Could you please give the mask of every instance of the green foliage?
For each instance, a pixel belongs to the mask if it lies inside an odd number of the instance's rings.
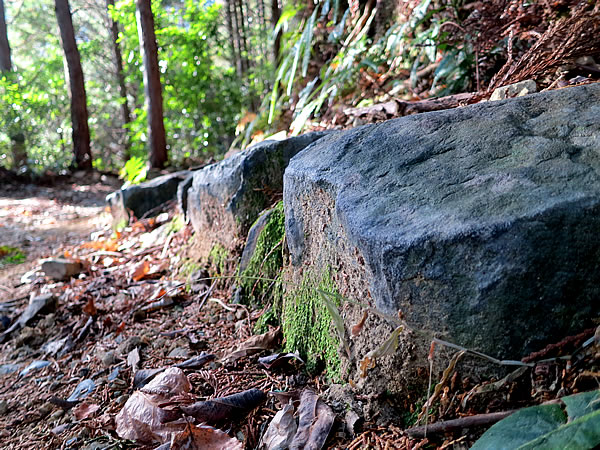
[[[302,19],[297,29],[285,34],[284,56],[276,74],[268,111],[268,123],[275,121],[276,113],[297,94],[298,100],[294,107],[294,119],[290,128],[294,135],[301,132],[309,118],[318,117],[324,105],[330,106],[337,100],[351,93],[351,103],[355,105],[363,99],[361,90],[356,87],[362,71],[367,69],[375,75],[410,72],[410,86],[414,88],[420,81],[418,77],[419,70],[433,64],[437,64],[430,89],[432,95],[443,95],[467,89],[474,70],[474,55],[470,36],[465,35],[463,41],[459,42],[449,40],[451,27],[459,27],[454,21],[460,21],[455,16],[459,2],[445,2],[422,0],[406,21],[394,24],[375,41],[371,33],[375,16],[375,9],[363,11],[365,21],[361,22],[350,14],[350,9],[346,10],[339,21],[337,6],[331,10],[329,0],[321,0],[315,4],[312,14]],[[307,78],[309,62],[315,43],[316,30],[323,27],[329,30],[327,45],[335,49],[334,56],[323,64],[318,74]],[[302,8],[290,6],[283,13],[277,27],[282,28],[301,12]],[[389,78],[403,78],[398,75]],[[298,75],[300,64],[302,69]],[[346,97],[344,103],[349,103]]]
[[[0,268],[10,264],[20,264],[25,262],[26,258],[25,254],[21,250],[17,248],[6,246],[0,246]]]
[[[476,450],[489,449],[585,449],[596,448],[600,443],[600,390],[565,397],[561,399],[566,407],[566,412],[557,404],[550,404],[540,405],[520,410],[494,425],[471,447]]]
[[[122,179],[126,180],[127,185],[131,185],[138,184],[146,180],[147,172],[147,167],[146,160],[140,157],[134,156],[128,160],[124,166],[121,170],[119,174]]]
[[[241,109],[242,95],[233,69],[222,63],[222,50],[225,46],[219,30],[220,5],[204,1],[198,2],[190,0],[175,2],[163,2],[156,0],[152,2],[159,53],[159,63],[163,88],[164,119],[168,145],[172,161],[177,164],[186,159],[222,154],[228,149],[228,143],[234,134],[235,124]],[[142,62],[139,47],[134,0],[122,0],[116,4],[112,16],[124,27],[120,43],[122,45],[128,82],[138,94],[143,92],[143,82],[141,74]],[[143,96],[137,94],[133,122],[128,126],[133,155],[140,156],[146,154],[146,138],[147,120]]]

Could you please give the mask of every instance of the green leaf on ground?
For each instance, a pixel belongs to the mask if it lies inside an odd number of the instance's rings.
[[[561,399],[566,407],[566,413],[559,404],[546,404],[523,409],[515,413],[491,427],[471,448],[475,450],[490,449],[589,449],[596,448],[600,443],[600,390],[565,397]]]

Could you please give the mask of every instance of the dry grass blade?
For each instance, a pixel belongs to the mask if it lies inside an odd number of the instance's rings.
[[[492,79],[487,92],[491,92],[498,87],[533,78],[539,78],[566,61],[582,56],[587,56],[600,53],[600,41],[598,37],[600,33],[600,3],[596,3],[590,11],[590,2],[582,2],[572,12],[571,16],[561,18],[546,30],[539,39],[517,62],[513,63],[510,59]]]

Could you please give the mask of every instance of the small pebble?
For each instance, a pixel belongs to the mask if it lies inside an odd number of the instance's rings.
[[[112,350],[105,352],[101,357],[101,360],[102,364],[106,367],[110,367],[116,363],[116,359],[115,352]]]
[[[41,417],[45,417],[54,409],[54,405],[50,404],[52,403],[47,402],[39,408],[39,412],[41,416]]]
[[[52,421],[57,421],[64,415],[64,411],[63,409],[59,409],[50,415],[49,419]]]

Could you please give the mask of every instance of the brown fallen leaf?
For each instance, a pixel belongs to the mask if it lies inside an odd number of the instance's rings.
[[[304,364],[304,362],[297,353],[279,353],[259,358],[258,362],[266,368],[272,370],[287,364],[294,362],[296,362],[300,364]]]
[[[362,328],[363,328],[368,315],[367,311],[364,311],[362,317],[358,323],[351,327],[351,335],[354,337],[358,336],[362,330]]]
[[[101,408],[98,404],[94,404],[83,402],[73,409],[72,411],[77,421],[83,420],[91,416]]]
[[[310,389],[305,389],[301,395],[299,410],[299,423],[297,432],[289,446],[290,450],[299,450],[304,449],[319,450],[324,446],[334,421],[335,417],[331,408],[322,401],[315,392]]]
[[[194,403],[188,406],[180,405],[179,410],[184,414],[193,417],[200,422],[215,424],[228,420],[238,419],[243,417],[267,399],[265,393],[258,389],[251,389],[243,392],[227,396]]]
[[[83,309],[83,313],[84,312],[90,316],[94,316],[97,314],[97,310],[95,306],[93,298],[90,297]]]
[[[297,431],[297,425],[294,416],[294,406],[290,403],[289,403],[276,413],[261,439],[261,443],[260,447],[269,450],[284,449],[289,447]]]
[[[115,239],[110,239],[106,240],[94,241],[87,242],[81,245],[81,248],[92,249],[92,250],[112,252],[116,252],[118,248],[118,241]]]
[[[242,450],[243,446],[241,442],[222,431],[206,425],[196,425],[188,424],[185,430],[173,436],[170,445],[170,450],[208,450],[212,449],[217,450]]]
[[[136,440],[147,443],[158,442],[162,443],[169,442],[173,433],[184,431],[186,423],[164,423],[164,418],[168,413],[158,406],[168,402],[181,395],[190,392],[192,387],[188,379],[181,369],[172,367],[159,374],[144,388],[133,393],[115,419],[117,433],[121,438]]]
[[[230,364],[243,357],[252,355],[271,348],[275,347],[280,336],[280,327],[261,335],[253,336],[240,344],[222,359],[224,364]]]
[[[134,266],[131,272],[131,276],[132,280],[136,282],[141,280],[148,274],[150,270],[150,266],[149,262],[146,260],[139,263]]]

